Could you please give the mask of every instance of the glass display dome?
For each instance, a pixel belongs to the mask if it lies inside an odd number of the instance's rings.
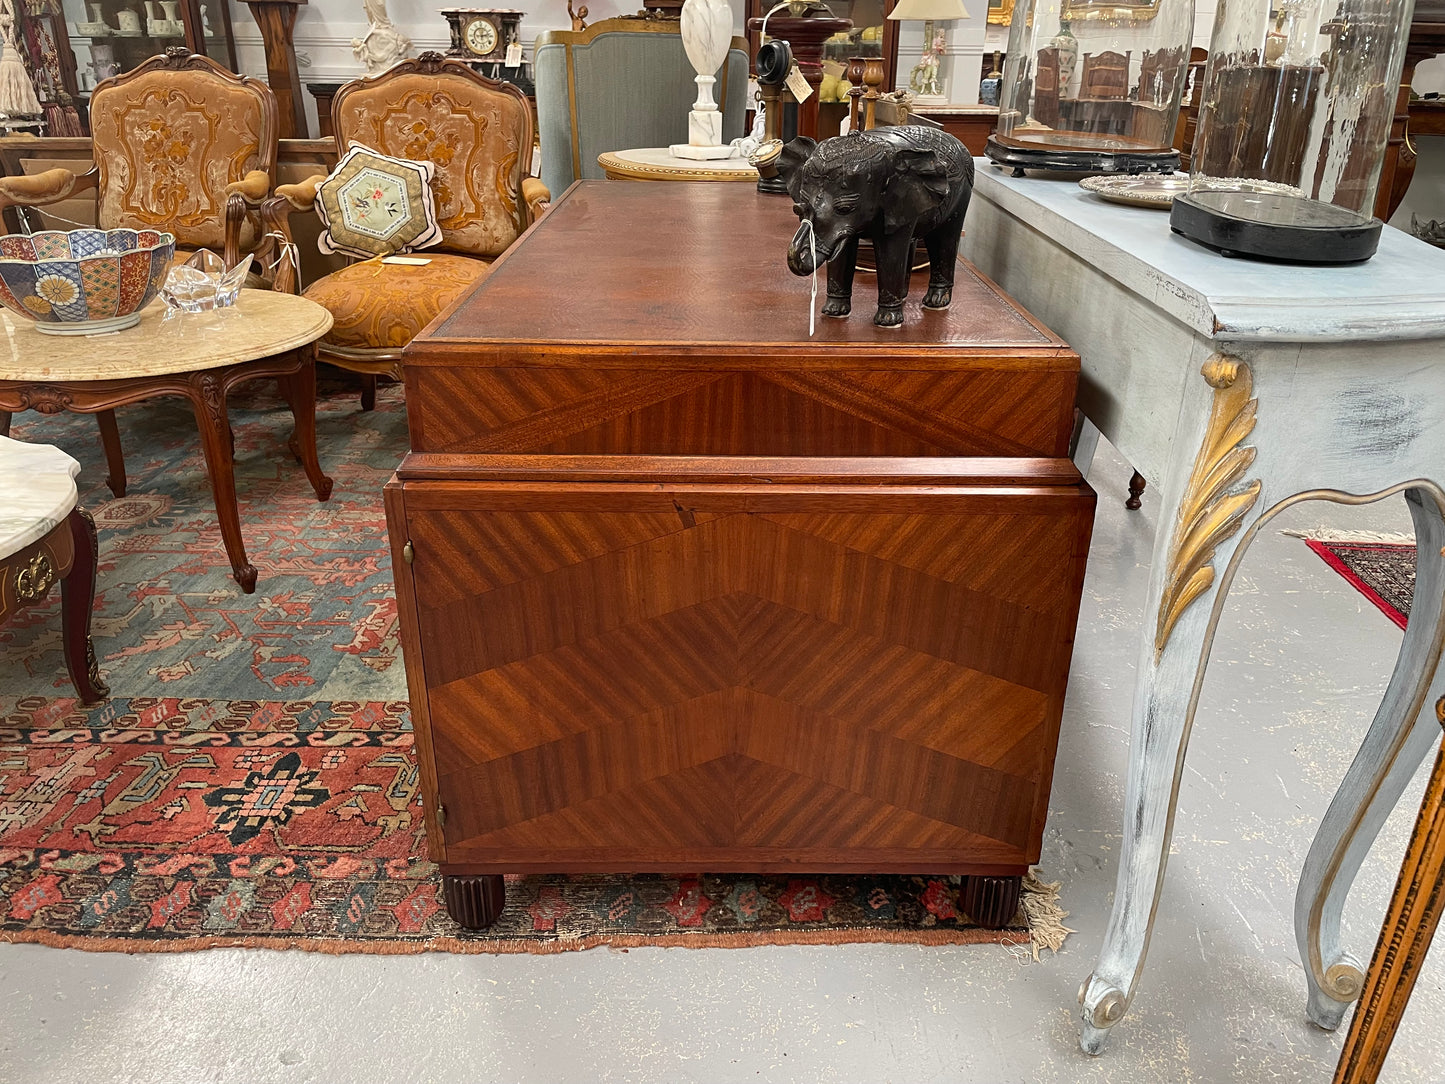
[[[1022,0],[1014,6],[1003,75],[998,126],[985,151],[993,161],[1020,169],[1114,172],[1174,171],[1180,159],[1173,145],[1181,97],[1185,85],[1194,23],[1194,0]]]
[[[1392,122],[1414,4],[1405,0],[1223,0],[1217,10],[1192,156],[1189,192],[1175,200],[1170,223],[1177,233],[1229,253],[1307,262],[1354,262],[1374,255],[1382,224],[1373,217],[1376,191]]]

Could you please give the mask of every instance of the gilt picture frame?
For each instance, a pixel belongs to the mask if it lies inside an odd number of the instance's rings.
[[[1069,20],[1115,20],[1137,22],[1149,21],[1157,16],[1162,0],[1064,0],[1061,13],[1062,18]]]
[[[1010,26],[1015,0],[988,0],[987,13],[987,24]]]

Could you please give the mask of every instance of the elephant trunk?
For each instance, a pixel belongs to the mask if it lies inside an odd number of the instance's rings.
[[[812,221],[804,218],[795,234],[789,246],[787,262],[790,271],[797,276],[808,276],[832,258],[834,246],[815,236]]]

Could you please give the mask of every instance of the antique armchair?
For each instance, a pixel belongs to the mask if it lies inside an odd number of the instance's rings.
[[[1120,53],[1116,51],[1106,51],[1096,55],[1087,53],[1083,58],[1080,95],[1080,99],[1099,99],[1110,100],[1127,98],[1129,93],[1130,52]]]
[[[622,17],[600,21],[580,31],[546,31],[537,36],[534,53],[537,113],[542,151],[542,178],[552,192],[559,192],[578,179],[605,176],[596,159],[601,153],[632,148],[663,147],[688,141],[687,105],[696,95],[695,72],[685,54],[678,21]],[[749,61],[746,39],[734,38],[728,56],[717,76],[717,97],[723,112],[724,141],[744,135]]]
[[[79,176],[61,167],[31,176],[0,178],[0,208],[48,205],[93,189],[96,193],[96,224],[102,228],[156,228],[174,234],[181,252],[207,247],[223,255],[229,266],[260,245],[260,207],[269,193],[277,155],[276,103],[269,87],[260,80],[235,75],[207,57],[175,47],[130,71],[99,83],[89,102],[95,166]]]
[[[1051,46],[1037,50],[1037,57],[1033,93],[1033,117],[1038,123],[1050,128],[1057,127],[1060,117],[1060,96],[1063,89],[1060,85],[1061,68],[1058,48]]]
[[[125,73],[100,82],[89,104],[94,165],[82,175],[60,167],[33,175],[0,178],[0,209],[50,205],[93,190],[96,198],[95,224],[103,228],[155,228],[176,236],[178,258],[204,246],[222,255],[228,268],[252,251],[263,257],[274,245],[263,237],[260,210],[270,191],[277,160],[277,108],[271,89],[261,80],[239,76],[206,57],[176,46]],[[97,414],[110,471],[107,483],[117,497],[126,493],[123,460],[113,411]]]
[[[362,409],[373,407],[377,375],[400,379],[402,349],[443,309],[478,280],[543,210],[550,195],[541,181],[530,176],[534,126],[527,98],[515,86],[485,78],[460,61],[445,59],[439,52],[426,52],[375,75],[347,83],[333,97],[332,120],[339,154],[355,142],[391,157],[431,161],[437,167],[432,186],[442,243],[413,254],[430,262],[420,266],[371,260],[353,263],[310,284],[303,293],[332,312],[336,323],[318,347],[321,359],[363,375]],[[268,223],[289,238],[289,214],[313,209],[322,175],[291,185],[280,185],[265,209]]]

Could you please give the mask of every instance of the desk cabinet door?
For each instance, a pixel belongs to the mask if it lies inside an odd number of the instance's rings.
[[[413,559],[396,567],[434,853],[451,871],[776,870],[1017,873],[1038,857],[1093,511],[1093,494],[1084,483],[1030,487],[813,484],[511,482],[394,482],[387,495],[395,548],[410,543]],[[436,837],[437,804],[445,808],[444,841]]]

